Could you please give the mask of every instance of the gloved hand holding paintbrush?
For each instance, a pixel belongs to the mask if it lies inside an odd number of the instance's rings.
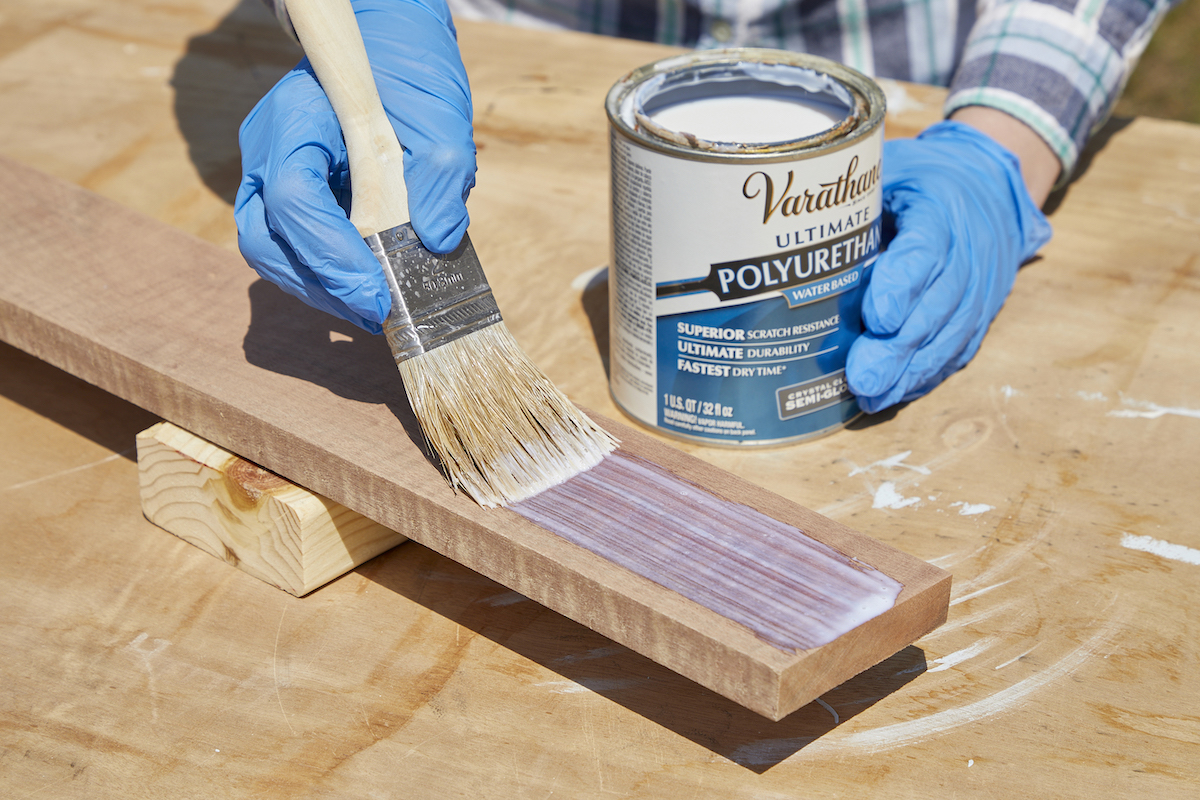
[[[255,106],[239,131],[244,173],[234,206],[241,250],[249,263],[264,277],[309,304],[378,334],[391,306],[389,290],[375,258],[338,203],[349,206],[349,160],[337,118],[306,57]],[[356,0],[354,7],[379,94],[391,122],[408,152],[405,169],[413,227],[426,248],[444,254],[457,247],[469,223],[464,200],[474,184],[475,162],[470,91],[445,3],[414,0]]]
[[[267,96],[243,126],[242,143],[248,165],[236,207],[243,252],[262,274],[311,304],[375,329],[382,323],[417,420],[451,482],[485,506],[505,505],[535,494],[597,464],[616,442],[578,409],[532,364],[508,333],[469,239],[464,201],[474,171],[468,88],[448,16],[419,3],[360,2],[355,9],[347,0],[292,0],[287,10],[308,59]],[[348,224],[331,190],[344,189],[347,167],[354,187]],[[392,117],[382,107],[373,71],[391,88]],[[420,190],[409,193],[405,171],[411,171]],[[397,134],[416,143],[407,158]],[[375,42],[373,62],[363,39]],[[255,120],[260,110],[267,116],[265,126]],[[410,199],[418,214],[410,223]],[[388,47],[400,36],[407,45]]]

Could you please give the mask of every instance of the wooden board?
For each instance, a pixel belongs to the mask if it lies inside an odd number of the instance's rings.
[[[404,537],[328,499],[307,490],[167,422],[160,422],[136,436],[142,511],[150,521],[216,557],[291,594],[301,597],[380,553],[406,541]]]
[[[140,513],[133,439],[157,418],[5,344],[0,353],[0,796],[60,799],[226,797],[251,799],[635,797],[639,800],[886,797],[1034,795],[1068,799],[1189,797],[1200,780],[1200,723],[1192,674],[1200,656],[1195,610],[1200,567],[1166,544],[1199,551],[1200,370],[1193,368],[1200,343],[1200,127],[1143,118],[1110,124],[1082,177],[1053,208],[1054,241],[1026,268],[973,363],[926,398],[823,439],[780,450],[679,449],[954,573],[949,621],[937,630],[779,722],[771,722],[413,541],[381,555],[300,600],[155,529]],[[12,0],[0,31],[0,152],[236,252],[230,203],[238,180],[237,126],[255,100],[298,59],[261,0]],[[477,243],[512,330],[553,380],[590,408],[619,419],[605,384],[607,209],[604,93],[619,74],[670,51],[652,44],[458,24],[474,97],[481,172],[469,204]],[[942,93],[932,87],[890,86],[887,134],[908,136],[938,118]],[[346,348],[354,332],[325,328],[313,341]]]
[[[795,652],[769,645],[748,628],[505,510],[487,511],[451,491],[424,452],[384,341],[356,335],[351,343],[313,341],[329,330],[329,322],[256,277],[234,256],[75,187],[5,160],[0,163],[0,204],[9,209],[9,222],[0,235],[0,338],[434,549],[762,714],[776,720],[906,646],[944,621],[951,587],[948,574],[609,420],[600,420],[622,440],[622,452],[648,460],[728,501],[751,507],[879,570],[905,585],[893,608],[823,647]]]

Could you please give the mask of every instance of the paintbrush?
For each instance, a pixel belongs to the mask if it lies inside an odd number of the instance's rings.
[[[381,103],[355,17],[348,0],[288,0],[288,12],[301,43],[337,115],[347,147],[353,191],[350,219],[380,261],[391,290],[393,309],[383,326],[414,412],[429,446],[441,461],[448,480],[485,507],[501,506],[527,498],[599,463],[617,445],[616,440],[578,409],[530,360],[507,330],[469,237],[451,254],[439,255],[422,246],[410,223],[403,169],[403,149]]]

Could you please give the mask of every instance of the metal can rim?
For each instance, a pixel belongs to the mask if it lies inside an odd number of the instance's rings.
[[[717,50],[698,51],[661,59],[632,70],[614,84],[606,97],[605,109],[613,130],[645,147],[678,157],[699,161],[765,163],[803,159],[840,150],[872,134],[883,122],[886,111],[886,99],[879,85],[866,75],[843,64],[816,55],[766,48],[729,48]],[[728,64],[732,66],[745,62],[794,66],[822,73],[840,82],[865,106],[861,119],[848,130],[834,130],[834,136],[820,135],[803,138],[771,148],[731,152],[704,150],[651,135],[630,125],[621,117],[620,109],[627,96],[651,78],[671,72]]]

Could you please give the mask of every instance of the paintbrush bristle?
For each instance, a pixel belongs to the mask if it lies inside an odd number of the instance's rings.
[[[617,440],[578,409],[526,356],[503,323],[499,322],[398,364],[413,411],[430,445],[441,460],[451,482],[485,507],[501,506],[528,498],[598,464],[617,444]]]

